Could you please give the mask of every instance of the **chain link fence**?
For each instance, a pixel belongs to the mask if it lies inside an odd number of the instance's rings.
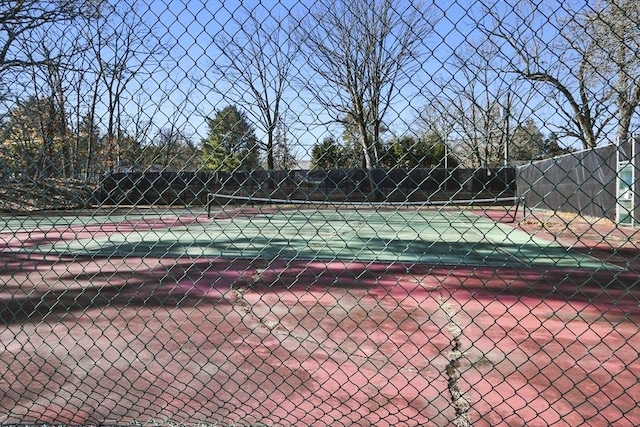
[[[279,1],[7,0],[0,9],[0,425],[374,425],[511,426],[640,425],[640,141],[640,3],[623,0],[567,2],[328,0]]]

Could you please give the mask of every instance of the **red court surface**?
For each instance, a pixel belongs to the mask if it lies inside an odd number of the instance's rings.
[[[640,425],[640,345],[637,271],[482,267],[415,264],[292,260],[233,260],[221,258],[164,258],[67,256],[15,252],[9,240],[0,256],[1,304],[0,357],[0,423],[107,424],[318,425],[435,426],[451,425],[457,417],[450,392],[454,337],[458,329],[461,354],[455,359],[459,386],[471,408],[465,414],[474,426],[515,426]],[[623,261],[625,252],[613,251]]]

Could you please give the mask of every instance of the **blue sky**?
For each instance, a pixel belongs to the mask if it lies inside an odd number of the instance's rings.
[[[154,25],[158,33],[165,38],[168,53],[164,61],[166,71],[155,71],[151,80],[141,82],[143,94],[149,94],[150,114],[156,127],[179,126],[198,141],[207,134],[204,117],[214,115],[216,110],[235,102],[210,89],[214,84],[224,93],[224,83],[215,79],[210,67],[220,58],[221,41],[222,37],[232,37],[250,9],[256,9],[261,16],[282,19],[289,15],[300,17],[314,4],[314,0],[267,2],[234,0],[230,1],[166,0],[149,2],[140,9],[148,25]],[[433,93],[447,94],[436,83],[440,80],[456,82],[460,76],[452,61],[453,55],[461,53],[465,40],[478,41],[481,36],[474,23],[474,19],[482,15],[482,3],[474,0],[434,1],[428,10],[436,17],[434,31],[423,43],[421,68],[406,81],[394,99],[393,108],[385,118],[387,126],[395,135],[405,133],[419,111],[425,107]],[[327,118],[314,102],[310,94],[293,85],[284,96],[290,107],[288,114],[291,126],[291,139],[302,144],[298,154],[307,158],[307,152],[314,143],[329,135],[339,137],[342,131],[341,127],[322,124]],[[515,11],[516,0],[499,2],[504,11]],[[534,106],[534,114],[542,120],[553,115]],[[398,8],[414,3],[407,0],[398,0]],[[553,10],[553,4],[562,4],[553,0],[543,5]],[[297,63],[296,67],[304,67],[303,63]]]
[[[266,20],[278,20],[287,28],[286,18],[302,18],[317,2],[330,0],[273,1],[269,2],[235,0],[225,1],[185,0],[109,0],[118,10],[117,14],[140,15],[145,24],[162,40],[163,56],[154,58],[128,87],[123,97],[128,103],[126,108],[130,118],[140,113],[142,120],[152,121],[151,130],[145,135],[151,139],[160,129],[176,127],[197,142],[207,135],[205,116],[214,116],[216,111],[239,101],[228,89],[241,89],[241,85],[218,80],[212,68],[219,60],[224,48],[223,38],[233,38],[251,10]],[[439,0],[432,3],[426,1],[423,10],[434,18],[434,30],[422,42],[419,66],[397,89],[392,106],[383,120],[390,131],[382,137],[398,136],[410,129],[416,116],[437,96],[452,99],[457,97],[456,90],[467,91],[468,85],[453,58],[458,54],[464,59],[466,41],[478,42],[483,37],[474,22],[486,18],[486,0]],[[313,144],[328,136],[341,137],[342,126],[327,124],[329,117],[314,101],[313,96],[294,81],[284,96],[289,108],[286,113],[290,130],[289,141],[301,144],[299,154],[304,158]],[[532,22],[542,29],[534,35],[549,43],[558,31],[558,8],[573,5],[586,7],[579,1],[546,0],[539,5],[547,12]],[[553,98],[528,100],[528,113],[548,133],[552,126],[545,126],[563,119],[553,107]],[[523,3],[515,0],[497,1],[502,14],[513,20]],[[418,3],[407,0],[395,0],[394,6],[402,10]],[[306,64],[298,57],[293,71],[294,77],[301,77],[296,70],[304,70]],[[249,116],[257,116],[255,107],[242,103]],[[495,79],[496,85],[512,75],[503,74]],[[102,109],[106,111],[107,97],[105,88],[100,95],[104,95]],[[88,105],[89,100],[78,99],[78,106]],[[124,124],[135,127],[137,117]],[[136,3],[136,8],[127,7],[125,3]],[[117,25],[119,16],[114,15],[113,25]],[[102,53],[108,57],[109,48],[104,48]],[[257,129],[258,138],[264,137],[264,133]],[[67,32],[70,40],[74,34]]]
[[[173,39],[165,64],[168,70],[167,75],[153,74],[153,82],[146,82],[147,85],[159,84],[162,88],[155,96],[163,104],[155,118],[158,127],[162,127],[162,120],[179,122],[198,140],[206,134],[203,115],[213,115],[215,110],[223,108],[230,101],[207,89],[207,85],[221,83],[211,80],[211,66],[220,56],[219,40],[223,37],[231,37],[249,10],[257,8],[259,15],[281,18],[289,15],[301,17],[314,0],[295,2],[287,1],[272,3],[252,1],[211,1],[185,0],[181,1],[153,1],[148,4],[148,10],[142,10],[149,26],[155,22],[158,33],[166,32],[167,39]],[[444,63],[452,53],[473,30],[469,16],[464,12],[462,1],[437,2],[430,11],[438,18],[435,30],[429,38],[424,41],[422,69],[408,80],[396,98],[393,111],[388,114],[388,125],[392,131],[402,133],[425,103],[424,96],[434,74],[448,73]],[[290,117],[301,119],[292,124],[292,135],[303,145],[302,154],[316,141],[328,135],[340,136],[342,129],[338,127],[313,124],[325,120],[323,112],[314,107],[310,95],[293,86],[285,97],[291,105]],[[166,91],[172,92],[169,100],[163,99]],[[206,83],[194,84],[194,79],[203,79]]]

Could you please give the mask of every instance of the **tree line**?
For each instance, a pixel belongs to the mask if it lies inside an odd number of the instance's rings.
[[[607,142],[624,141],[635,131],[640,94],[638,4],[624,0],[591,0],[587,7],[570,4],[543,4],[526,0],[514,6],[500,1],[485,3],[466,17],[475,29],[452,47],[440,29],[447,17],[434,5],[386,0],[318,0],[305,10],[292,9],[282,16],[262,5],[237,11],[225,30],[201,36],[218,53],[185,81],[172,81],[172,73],[189,54],[185,49],[163,21],[136,0],[9,0],[0,5],[0,168],[5,175],[91,179],[105,171],[124,169],[220,170],[296,168],[302,150],[308,150],[313,167],[332,168],[493,167],[566,153],[576,148],[591,148]],[[332,128],[331,136],[309,142],[298,140],[295,129]],[[207,129],[202,136],[189,128],[188,107],[190,116],[201,118]],[[219,101],[193,100],[194,89]],[[298,111],[304,103],[307,116]]]

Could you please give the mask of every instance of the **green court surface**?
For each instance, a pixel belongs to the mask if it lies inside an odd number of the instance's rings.
[[[0,232],[26,232],[36,230],[45,230],[50,228],[73,227],[81,227],[87,225],[94,224],[115,223],[127,221],[132,222],[140,221],[151,218],[169,217],[179,221],[179,215],[201,214],[200,210],[193,213],[189,210],[165,211],[161,214],[146,209],[144,210],[133,210],[97,213],[86,212],[67,213],[60,215],[56,213],[47,213],[37,212],[26,215],[0,215]]]
[[[93,216],[68,222],[49,218],[50,224],[55,227],[61,224],[80,229],[75,238],[41,244],[19,250],[39,253],[67,255],[161,257],[218,257],[250,259],[294,259],[301,260],[422,263],[429,264],[519,268],[518,267],[618,269],[609,264],[563,247],[556,243],[534,237],[522,231],[467,211],[426,210],[338,209],[315,209],[260,211],[251,214],[229,211],[209,219],[201,215],[194,221],[181,221],[181,216],[162,214],[165,221],[161,227],[154,226],[152,214],[127,215],[126,219],[133,227],[125,232],[118,230],[117,222],[125,220],[125,216]],[[115,231],[98,233],[82,232],[82,228],[108,221],[115,224]],[[29,225],[21,223],[20,229]]]

